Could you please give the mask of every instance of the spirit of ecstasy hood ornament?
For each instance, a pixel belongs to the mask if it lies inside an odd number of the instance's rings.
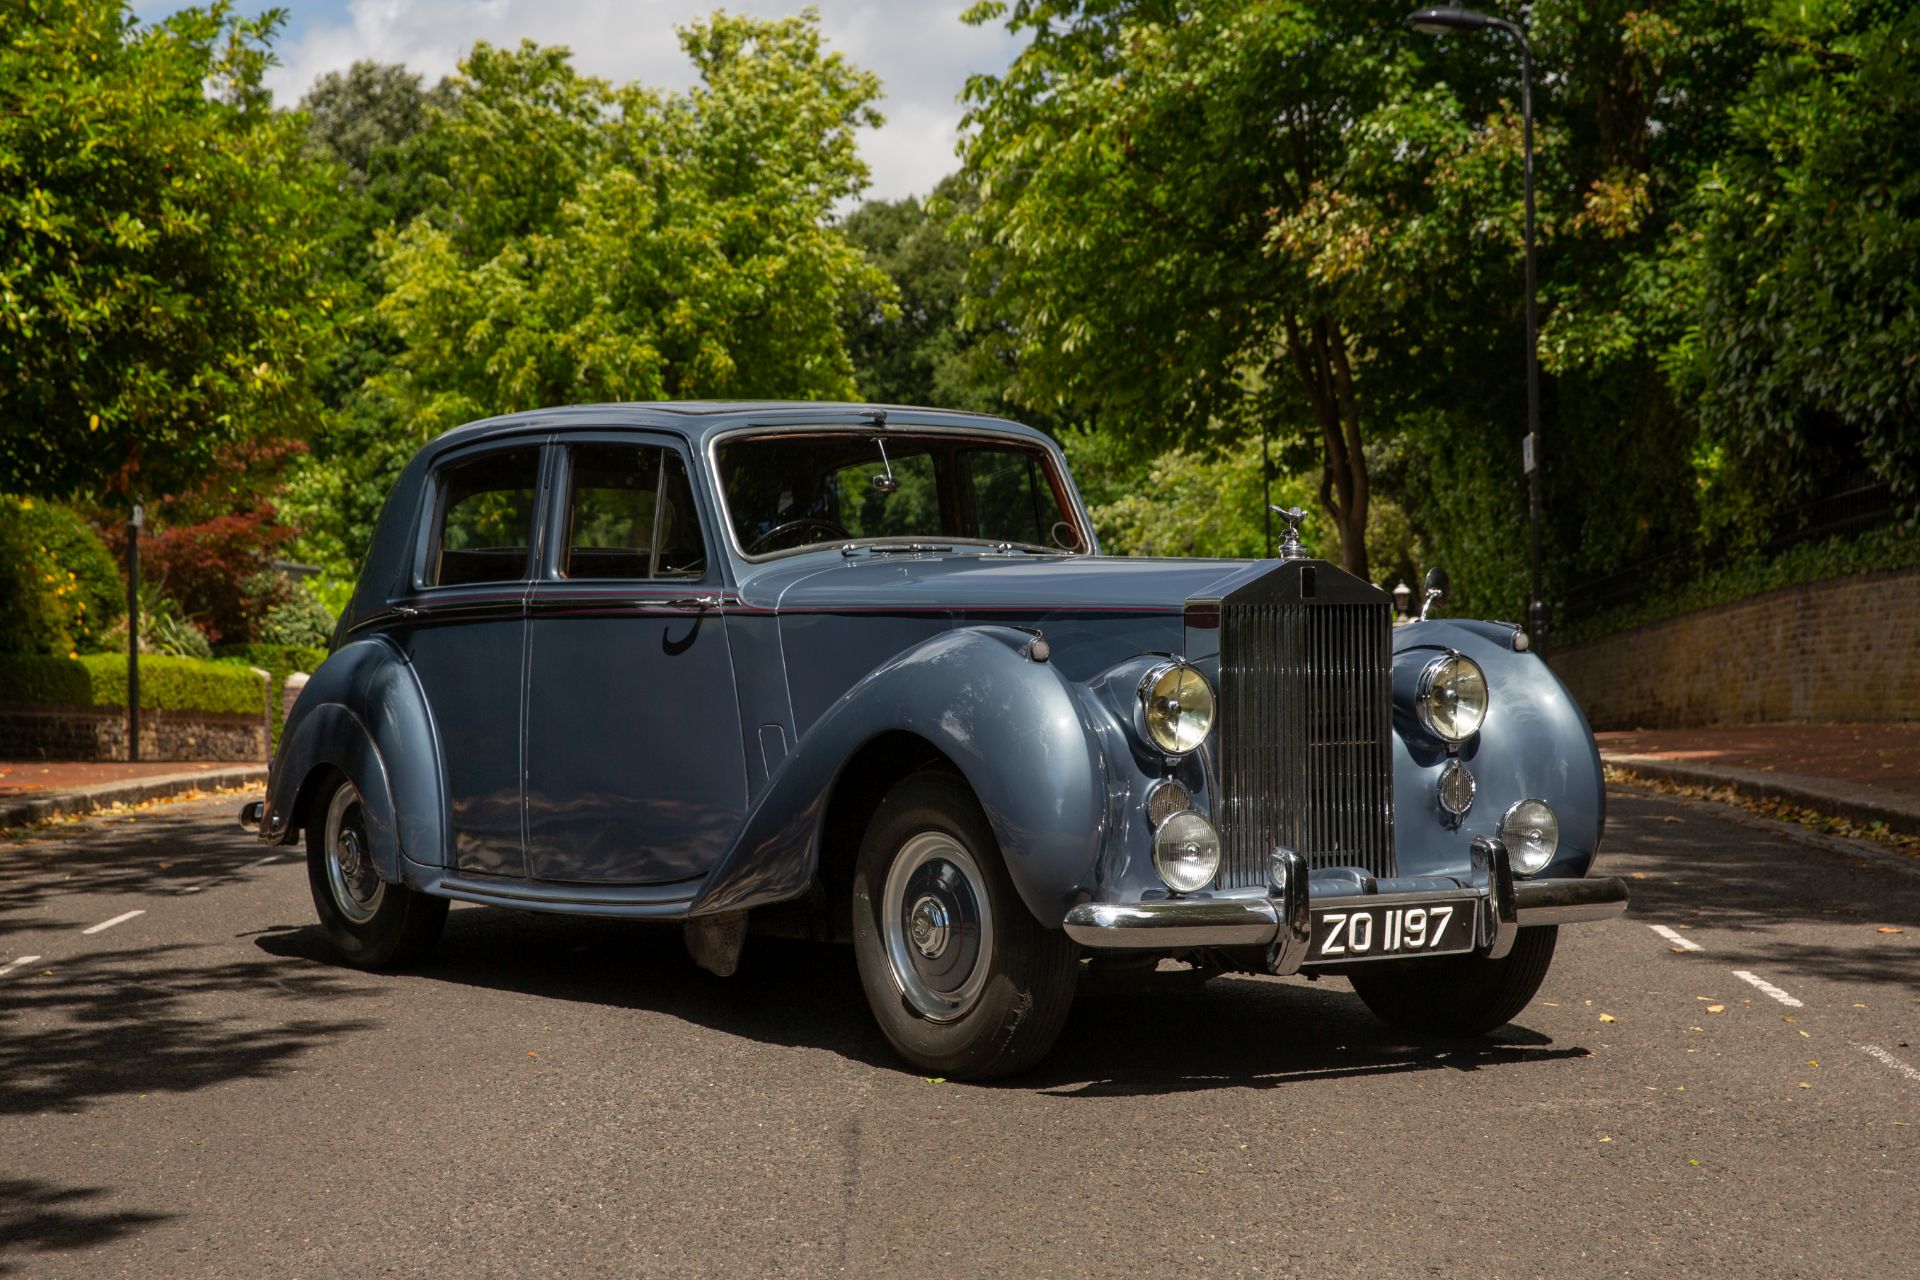
[[[1268,509],[1288,524],[1285,536],[1278,553],[1282,560],[1297,560],[1311,558],[1311,553],[1300,541],[1300,524],[1307,514],[1305,510],[1297,507],[1283,508],[1271,504]]]

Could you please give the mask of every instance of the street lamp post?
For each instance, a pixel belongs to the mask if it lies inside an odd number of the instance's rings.
[[[1458,7],[1458,3],[1448,7],[1423,9],[1410,14],[1406,20],[1411,29],[1433,36],[1493,29],[1504,32],[1518,43],[1522,59],[1525,289],[1527,424],[1528,433],[1523,444],[1523,469],[1528,479],[1530,519],[1530,596],[1527,619],[1534,652],[1544,653],[1544,634],[1547,628],[1547,611],[1542,595],[1541,532],[1542,493],[1539,412],[1536,289],[1533,128],[1530,99],[1532,72],[1530,45],[1519,25],[1491,15]]]

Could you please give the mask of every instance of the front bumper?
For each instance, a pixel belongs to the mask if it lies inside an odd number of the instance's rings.
[[[1066,914],[1064,928],[1075,941],[1091,949],[1162,951],[1207,948],[1266,949],[1269,972],[1291,973],[1314,963],[1308,956],[1313,910],[1382,904],[1382,894],[1312,899],[1304,860],[1283,849],[1275,854],[1273,882],[1264,896],[1169,899],[1131,903],[1083,903]],[[1629,901],[1626,884],[1616,877],[1514,881],[1504,843],[1484,837],[1474,840],[1473,854],[1483,882],[1445,895],[1451,901],[1466,895],[1480,900],[1475,925],[1476,950],[1495,959],[1507,954],[1518,928],[1599,921],[1623,914]],[[1424,894],[1392,895],[1396,903],[1420,904]]]

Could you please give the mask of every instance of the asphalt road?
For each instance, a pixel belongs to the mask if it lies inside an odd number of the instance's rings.
[[[894,1064],[866,1012],[847,952],[753,940],[742,974],[724,981],[693,969],[672,932],[457,907],[435,963],[409,976],[362,975],[326,960],[297,856],[273,859],[233,825],[230,801],[179,806],[0,846],[0,1274],[64,1276],[683,1275],[1375,1275],[1914,1276],[1920,1264],[1920,873],[1714,808],[1631,793],[1616,797],[1603,868],[1631,878],[1636,906],[1625,920],[1567,930],[1538,1001],[1489,1044],[1411,1044],[1373,1022],[1343,982],[1161,975],[1134,992],[1084,993],[1060,1046],[1032,1077],[988,1088],[930,1081]]]

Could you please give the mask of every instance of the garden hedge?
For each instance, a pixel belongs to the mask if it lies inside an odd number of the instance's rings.
[[[30,655],[0,655],[0,704],[125,707],[127,702],[127,662],[124,654],[97,654],[71,658]],[[253,714],[263,711],[260,678],[243,664],[143,654],[140,660],[140,704],[143,709]]]

